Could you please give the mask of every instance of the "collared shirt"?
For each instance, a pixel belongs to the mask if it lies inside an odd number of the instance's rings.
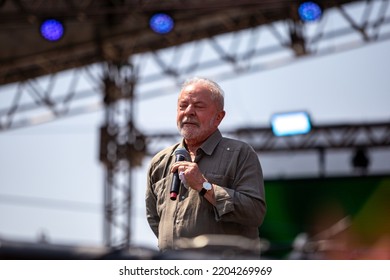
[[[170,191],[173,175],[170,171],[170,167],[175,161],[174,151],[178,148],[185,146],[183,141],[163,150],[154,156],[150,164],[147,181],[146,200],[147,219],[151,228],[158,239],[158,245],[161,251],[175,249],[175,241],[181,238],[192,238],[200,235],[211,234],[217,234],[241,236],[252,239],[259,239],[258,228],[264,219],[266,208],[262,169],[257,155],[251,146],[241,141],[223,137],[218,129],[204,142],[198,150],[194,160],[207,180],[213,184],[216,201],[216,207],[210,203],[195,190],[181,185],[177,200],[170,200]]]

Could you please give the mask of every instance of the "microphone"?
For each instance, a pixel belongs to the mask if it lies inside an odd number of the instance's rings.
[[[176,169],[176,171],[173,175],[172,186],[171,184],[170,193],[170,199],[175,201],[179,192],[180,184],[181,183],[179,177],[178,171]],[[180,161],[190,161],[190,156],[188,152],[185,148],[177,148],[174,153],[176,157],[176,158],[175,162]]]

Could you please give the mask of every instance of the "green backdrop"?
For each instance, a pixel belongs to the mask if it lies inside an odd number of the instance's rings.
[[[269,242],[270,248],[262,254],[271,258],[284,258],[291,250],[291,245],[299,233],[306,233],[310,236],[327,229],[342,218],[348,216],[353,222],[354,228],[359,231],[361,238],[369,243],[382,234],[389,234],[390,175],[376,175],[378,176],[310,178],[281,180],[265,180],[265,186],[267,207],[267,213],[263,224],[260,228],[260,237],[264,240]]]

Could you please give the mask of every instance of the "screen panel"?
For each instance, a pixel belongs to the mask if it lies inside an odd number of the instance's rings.
[[[337,258],[353,258],[352,250],[369,251],[381,240],[389,238],[389,220],[390,176],[386,175],[380,176],[346,177],[292,179],[284,180],[265,180],[265,186],[267,207],[267,213],[263,224],[260,228],[260,236],[264,244],[263,257],[268,258],[296,258],[297,254],[301,258],[333,258],[331,253],[327,252],[332,248],[341,254]],[[355,258],[364,258],[364,253],[360,252]],[[297,249],[300,253],[296,254]]]

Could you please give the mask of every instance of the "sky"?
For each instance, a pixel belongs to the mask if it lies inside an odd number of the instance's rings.
[[[98,160],[99,128],[103,121],[103,110],[58,120],[45,124],[0,132],[0,239],[31,241],[37,241],[43,233],[49,242],[56,244],[99,246],[103,244],[103,199],[104,167]],[[268,126],[272,113],[300,110],[309,111],[315,124],[333,124],[349,122],[359,123],[381,121],[390,121],[390,84],[389,80],[390,66],[390,41],[369,44],[352,50],[314,58],[306,58],[280,68],[240,76],[219,82],[225,92],[225,109],[227,114],[220,127],[222,131],[243,126]],[[138,128],[147,133],[167,131],[176,132],[176,101],[179,88],[171,93],[140,101],[135,104],[135,120]],[[144,195],[146,183],[146,168],[151,158],[145,157],[142,166],[133,170],[132,193],[132,223],[131,236],[132,244],[156,249],[157,240],[148,226],[145,218]],[[288,176],[292,174],[317,174],[316,155],[310,154],[303,159],[297,155],[274,157],[259,155],[265,178]],[[328,172],[350,172],[348,155],[342,153],[333,157],[328,165]],[[389,154],[378,153],[377,169],[390,170]]]

